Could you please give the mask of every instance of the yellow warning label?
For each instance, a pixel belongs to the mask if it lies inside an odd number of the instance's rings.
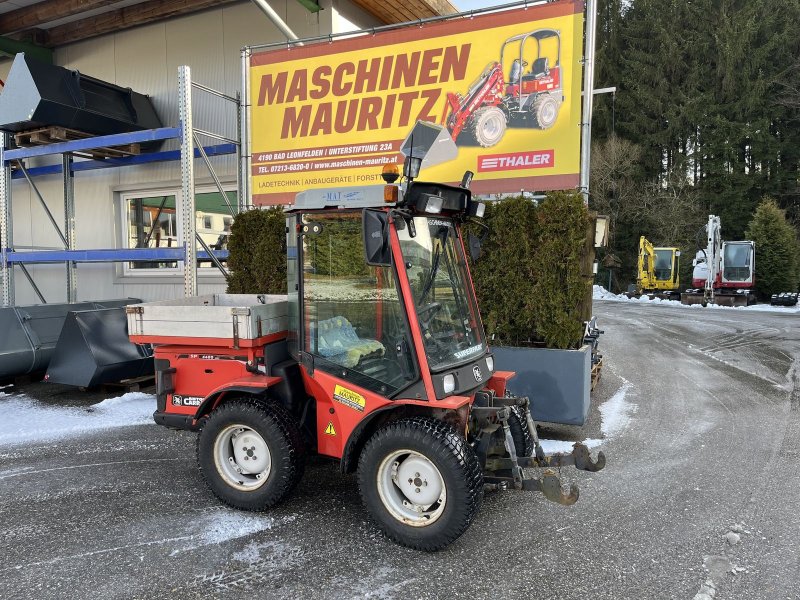
[[[332,422],[329,422],[329,423],[324,431],[325,434],[333,436],[336,436],[336,432],[334,426]]]
[[[349,407],[362,412],[365,410],[365,398],[356,392],[345,388],[337,384],[334,391],[333,399]]]

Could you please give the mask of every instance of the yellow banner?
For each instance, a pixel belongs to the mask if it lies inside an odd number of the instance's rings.
[[[480,194],[574,188],[579,176],[583,3],[571,0],[465,18],[455,19],[334,41],[256,53],[250,58],[252,178],[253,199],[256,204],[292,204],[295,194],[305,189],[377,184],[384,164],[402,162],[399,146],[418,119],[446,125],[459,148],[456,160],[423,170],[422,180],[457,183],[467,169],[476,173],[471,189]]]

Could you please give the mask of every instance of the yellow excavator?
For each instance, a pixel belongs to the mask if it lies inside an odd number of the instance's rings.
[[[637,281],[635,291],[629,292],[629,297],[647,295],[652,298],[657,298],[673,300],[680,300],[681,296],[679,289],[680,249],[673,247],[655,247],[642,235],[639,246]]]

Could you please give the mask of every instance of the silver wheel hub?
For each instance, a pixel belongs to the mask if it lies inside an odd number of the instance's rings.
[[[436,521],[443,513],[446,501],[446,487],[438,468],[424,455],[412,450],[398,450],[385,457],[378,469],[377,480],[379,495],[384,506],[393,517],[406,524],[420,527],[429,525]]]
[[[267,444],[260,434],[250,427],[240,424],[228,425],[217,436],[214,443],[214,459],[217,470],[227,484],[239,490],[248,491],[259,488],[267,481],[271,468],[271,454]]]

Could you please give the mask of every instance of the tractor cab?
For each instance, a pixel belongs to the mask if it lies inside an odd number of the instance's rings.
[[[505,66],[507,58],[511,57],[512,61],[508,68],[507,93],[513,96],[527,95],[561,88],[560,65],[561,42],[559,31],[551,29],[541,29],[532,32],[511,37],[501,47],[500,63]]]
[[[563,101],[561,71],[561,46],[560,31],[552,29],[540,29],[524,34],[514,36],[505,41],[501,48],[500,61],[501,68],[508,68],[508,78],[505,91],[505,107],[511,119],[520,120],[539,129],[548,129],[555,123],[560,105]]]
[[[723,242],[721,272],[721,280],[722,284],[734,287],[748,287],[753,284],[754,262],[754,243],[750,241],[737,241],[735,242]]]
[[[443,400],[454,395],[467,396],[484,387],[494,371],[466,261],[460,224],[472,216],[482,215],[483,205],[474,201],[468,187],[414,181],[421,167],[448,160],[454,145],[446,130],[422,123],[417,126],[416,141],[407,143],[406,185],[350,187],[336,192],[313,190],[300,194],[288,213],[290,353],[315,380],[342,386],[351,385],[366,389],[383,403],[399,398],[427,401]],[[336,445],[339,439],[321,440]]]

